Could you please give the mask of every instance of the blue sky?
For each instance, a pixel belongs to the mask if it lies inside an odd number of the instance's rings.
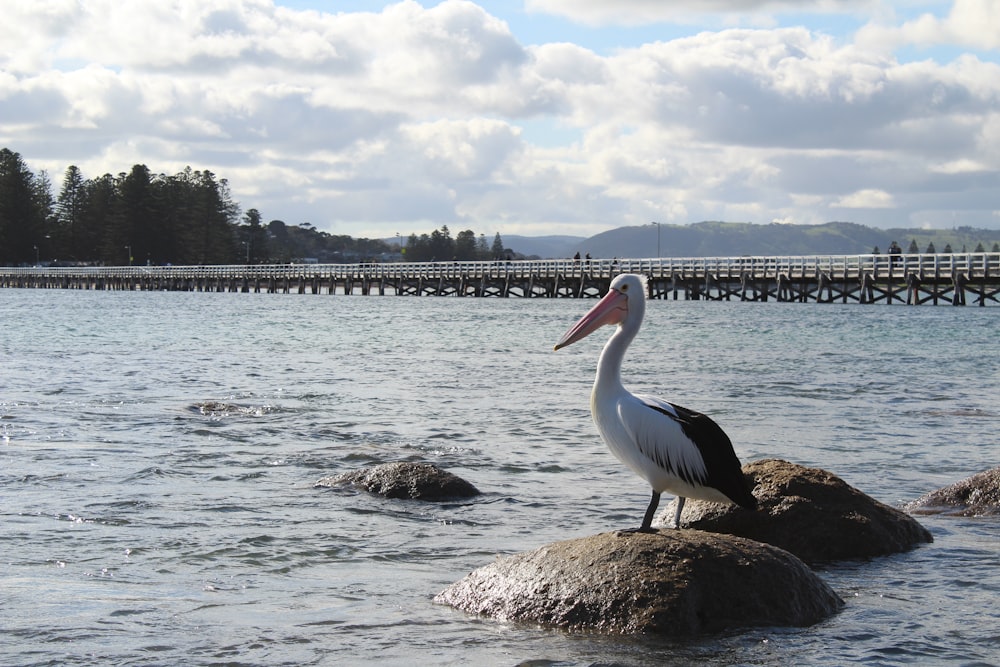
[[[57,189],[70,164],[92,178],[145,164],[155,173],[175,173],[190,165],[228,179],[235,200],[263,216],[356,237],[426,232],[442,225],[484,233],[590,235],[622,225],[717,220],[811,224],[840,219],[880,227],[1000,226],[1000,0],[825,0],[806,4],[790,0],[707,0],[697,3],[632,0],[441,1],[167,0],[155,3],[116,3],[109,0],[49,0],[9,7],[0,34],[0,145],[19,152],[33,170],[46,169]]]

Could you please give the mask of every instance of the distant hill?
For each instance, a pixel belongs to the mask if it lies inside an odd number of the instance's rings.
[[[576,240],[551,257],[570,257],[577,251],[598,258],[622,257],[641,258],[657,256],[657,245],[661,257],[698,257],[755,255],[759,256],[790,255],[869,254],[877,247],[884,254],[894,239],[908,253],[911,241],[916,241],[919,252],[925,252],[931,242],[937,252],[944,252],[949,243],[953,252],[973,252],[980,242],[987,251],[1000,242],[1000,231],[965,227],[950,229],[880,229],[847,222],[832,222],[816,225],[756,224],[707,221],[688,225],[649,225],[616,228],[583,240]]]
[[[937,252],[944,252],[949,244],[954,252],[973,252],[980,243],[989,251],[1000,242],[1000,230],[960,227],[952,229],[931,229],[905,228],[881,229],[848,222],[830,222],[818,225],[764,224],[707,221],[684,225],[664,225],[658,230],[656,225],[620,227],[588,238],[568,235],[539,236],[501,235],[504,246],[525,257],[570,258],[577,252],[597,258],[656,258],[658,241],[660,256],[669,257],[836,255],[869,254],[877,247],[884,254],[894,239],[906,253],[914,240],[920,253],[925,252],[931,242]],[[394,248],[397,238],[383,239]]]

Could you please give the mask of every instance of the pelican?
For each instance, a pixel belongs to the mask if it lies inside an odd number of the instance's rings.
[[[602,438],[614,456],[652,486],[652,496],[638,532],[655,532],[651,524],[662,493],[666,491],[678,497],[673,523],[678,529],[685,499],[692,498],[718,502],[731,502],[748,509],[756,509],[757,504],[742,474],[741,466],[728,437],[720,427],[707,416],[652,396],[631,394],[622,384],[620,370],[625,352],[641,327],[645,309],[645,282],[639,275],[621,274],[612,281],[609,292],[566,333],[554,347],[558,350],[582,339],[602,326],[617,325],[617,329],[606,343],[600,356],[591,396],[592,417]]]

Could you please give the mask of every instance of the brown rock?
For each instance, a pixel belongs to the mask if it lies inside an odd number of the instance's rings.
[[[950,485],[927,494],[910,503],[905,507],[909,511],[921,514],[931,514],[940,513],[953,516],[990,516],[1000,514],[1000,466],[977,474]]]
[[[652,634],[677,637],[751,626],[808,626],[834,614],[844,602],[798,558],[778,548],[749,540],[692,530],[678,531],[664,529],[657,533],[607,533],[554,543],[530,552],[505,557],[476,570],[440,593],[434,601],[503,621],[529,622],[572,630],[595,631],[612,634]]]
[[[808,563],[867,558],[910,550],[918,543],[933,542],[931,534],[914,519],[902,511],[879,502],[850,486],[838,477],[822,469],[810,468],[780,460],[770,459],[750,463],[742,467],[760,507],[755,513],[734,506],[695,500],[686,501],[681,523],[682,528],[691,528],[742,536],[786,549]],[[660,518],[673,516],[676,500],[664,510]]]
[[[396,462],[319,479],[313,487],[324,487],[353,486],[375,494],[390,498],[417,499],[431,501],[455,498],[462,498],[480,495],[480,491],[469,482],[432,464],[409,462]]]

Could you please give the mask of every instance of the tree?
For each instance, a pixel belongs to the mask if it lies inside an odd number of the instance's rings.
[[[190,187],[181,174],[170,176],[160,174],[156,179],[156,197],[159,213],[159,233],[163,239],[157,251],[155,261],[159,263],[183,263],[185,258],[184,235],[192,226],[191,215]]]
[[[54,234],[54,244],[60,256],[73,260],[82,257],[81,249],[78,245],[78,236],[82,231],[82,220],[87,202],[85,181],[78,167],[71,165],[65,172],[62,186],[55,205],[56,215],[56,224]]]
[[[454,258],[455,254],[455,245],[447,225],[442,225],[441,229],[432,231],[430,236],[429,249],[431,256],[431,261],[444,261]]]
[[[201,263],[214,264],[231,262],[236,253],[236,243],[232,227],[239,214],[239,208],[231,199],[227,179],[217,180],[212,172],[206,170],[199,173],[195,196],[198,210],[201,215],[200,223],[203,242]]]
[[[109,241],[110,249],[115,252],[119,243],[125,252],[130,254],[126,257],[128,263],[132,263],[133,258],[138,258],[138,263],[149,263],[155,260],[159,263],[162,258],[158,256],[161,243],[158,232],[159,223],[152,179],[149,169],[145,165],[135,164],[127,176],[121,179],[119,190],[122,214],[120,227]]]
[[[117,249],[106,248],[103,242],[108,228],[119,225],[120,213],[117,185],[114,177],[109,173],[97,179],[85,183],[85,195],[86,203],[79,222],[81,227],[77,234],[77,246],[81,253],[76,257],[77,261],[98,261],[116,263],[120,262],[121,254]],[[105,250],[113,252],[110,256]]]
[[[44,257],[55,258],[56,253],[52,240],[55,229],[54,199],[52,193],[52,184],[47,172],[42,169],[33,179],[32,186],[35,208],[38,212],[40,226],[34,246],[36,260]]]
[[[917,245],[916,239],[912,239],[910,244],[908,248],[908,254],[919,254],[919,249]]]
[[[244,215],[244,222],[245,228],[243,232],[244,256],[244,260],[248,263],[256,263],[258,257],[267,257],[266,239],[267,237],[262,224],[262,216],[256,208],[250,208]]]
[[[474,261],[478,258],[476,238],[475,233],[471,230],[465,230],[458,233],[455,240],[454,251],[455,259],[459,261]]]
[[[928,245],[926,250],[926,254],[936,254],[936,250],[932,240]]]
[[[0,151],[0,262],[9,264],[34,263],[39,257],[39,246],[45,234],[46,223],[52,211],[46,209],[45,199],[41,193],[42,185],[27,167],[18,153],[3,147]]]
[[[495,235],[491,250],[492,257],[496,260],[504,259],[505,251],[501,236],[498,231]]]
[[[290,241],[288,227],[282,220],[273,220],[268,223],[267,228],[269,239],[270,254],[269,257],[274,261],[281,263],[287,263],[291,260],[292,254],[290,247]]]
[[[239,214],[239,208],[232,202],[226,179],[217,180],[211,171],[196,171],[188,167],[170,180],[176,222],[177,256],[173,261],[188,264],[205,264],[228,263],[239,257],[234,228],[235,221]]]
[[[418,237],[414,234],[409,237],[406,250],[406,262],[445,261],[456,257],[456,245],[450,234],[449,228],[445,225],[438,230],[434,230],[430,235],[423,234]]]

